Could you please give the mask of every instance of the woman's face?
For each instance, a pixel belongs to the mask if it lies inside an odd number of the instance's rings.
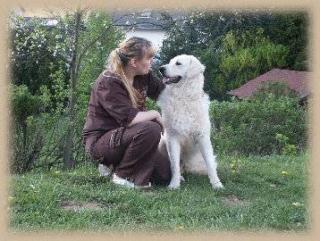
[[[148,74],[151,69],[152,62],[153,60],[153,56],[149,56],[145,55],[142,59],[138,60],[136,58],[135,62],[135,66],[136,74],[139,75],[143,75]]]

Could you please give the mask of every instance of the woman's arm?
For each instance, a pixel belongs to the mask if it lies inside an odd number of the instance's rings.
[[[128,126],[131,126],[137,123],[150,120],[156,119],[156,118],[160,117],[160,113],[154,110],[149,110],[151,111],[139,111],[132,121],[130,122]]]
[[[138,112],[136,116],[134,118],[129,124],[128,126],[131,126],[137,123],[145,121],[154,120],[159,123],[163,132],[163,124],[162,122],[160,113],[154,110],[149,110],[151,111],[142,111]]]
[[[128,126],[128,125],[140,111],[139,109],[132,106],[131,101],[125,88],[122,83],[120,79],[110,78],[107,80],[101,81],[99,82],[96,90],[96,94],[95,98],[97,98],[98,102],[110,116],[116,120],[120,126]]]

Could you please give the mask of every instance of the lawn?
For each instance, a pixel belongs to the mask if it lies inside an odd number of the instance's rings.
[[[309,157],[306,153],[294,157],[277,155],[261,157],[242,157],[220,156],[218,170],[220,178],[225,186],[225,190],[213,191],[206,176],[185,175],[185,181],[179,190],[171,191],[163,187],[156,187],[149,191],[132,190],[116,186],[110,182],[108,178],[99,177],[97,169],[91,164],[82,165],[71,171],[52,170],[46,172],[39,170],[33,171],[23,175],[12,175],[10,182],[10,227],[12,231],[56,230],[131,231],[234,231],[242,230],[253,231],[261,230],[278,231],[306,231],[309,226],[307,190],[308,176],[307,166]]]

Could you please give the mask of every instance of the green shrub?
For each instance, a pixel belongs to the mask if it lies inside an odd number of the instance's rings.
[[[17,86],[12,84],[10,86],[10,98],[12,123],[10,125],[10,168],[11,172],[22,172],[31,169],[35,161],[38,157],[43,144],[43,129],[39,128],[35,116],[39,115],[42,110],[47,106],[42,96],[32,95],[26,85]]]
[[[153,100],[149,98],[147,98],[146,101],[146,106],[147,110],[155,110],[159,112],[161,112],[161,110],[159,106],[157,105],[156,101]]]
[[[272,93],[260,98],[242,101],[236,100],[229,102],[225,102],[212,101],[210,108],[210,116],[215,125],[212,135],[213,142],[217,151],[224,153],[245,154],[243,155],[256,154],[268,154],[277,153],[292,154],[305,148],[307,140],[306,131],[307,126],[305,110],[298,105],[297,99],[288,97],[280,97],[276,98]],[[279,142],[279,135],[277,140],[277,134],[281,134],[287,138],[286,141]]]
[[[287,83],[280,81],[282,80],[276,81],[277,80],[270,82],[268,82],[268,81],[261,84],[261,85],[258,90],[258,91],[255,92],[253,97],[256,99],[258,98],[260,99],[264,99],[268,95],[271,93],[273,94],[275,98],[280,98],[283,96],[287,96],[293,98],[297,97],[297,93],[293,90],[288,87]]]
[[[282,134],[277,133],[275,137],[279,144],[280,145],[282,154],[287,155],[295,155],[297,154],[297,150],[296,146],[288,143],[289,139],[288,137]]]
[[[26,125],[15,125],[15,127],[11,129],[10,146],[10,160],[9,164],[11,173],[22,173],[31,170],[34,166],[36,162],[40,155],[41,150],[43,146],[44,140],[44,134],[45,130],[39,127],[38,122],[33,116],[29,116],[26,121]]]

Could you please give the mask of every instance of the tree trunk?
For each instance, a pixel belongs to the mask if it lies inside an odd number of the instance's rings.
[[[75,166],[75,160],[73,159],[74,137],[74,128],[75,114],[76,92],[76,88],[78,71],[77,67],[78,49],[78,43],[80,32],[80,24],[82,16],[82,12],[78,10],[75,14],[75,20],[74,39],[73,52],[71,61],[70,66],[70,89],[69,104],[68,113],[69,125],[67,129],[65,144],[63,154],[65,168],[70,169]]]

